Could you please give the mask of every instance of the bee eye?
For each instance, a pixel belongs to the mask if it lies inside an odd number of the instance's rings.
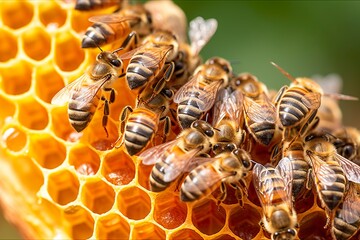
[[[207,129],[206,131],[205,129],[205,134],[210,137],[213,137],[214,133],[214,131],[209,129]]]
[[[122,66],[121,65],[121,62],[117,59],[112,59],[110,62],[113,66],[118,67]]]
[[[250,168],[251,165],[249,161],[243,160],[242,159],[242,163],[245,168]]]
[[[347,145],[344,147],[343,154],[344,152],[344,157],[347,158],[351,157],[351,155],[352,155],[354,151],[353,146],[349,145]]]
[[[295,230],[293,229],[288,229],[287,232],[288,233],[292,235],[293,236],[297,235],[296,234]]]
[[[230,73],[230,70],[227,65],[223,65],[222,69],[223,67],[223,69],[226,73]]]

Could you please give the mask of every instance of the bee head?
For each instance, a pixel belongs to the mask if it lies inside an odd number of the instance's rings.
[[[284,231],[274,232],[276,233],[272,234],[271,239],[274,240],[290,240],[295,239],[297,233],[295,229],[291,228],[288,229]]]

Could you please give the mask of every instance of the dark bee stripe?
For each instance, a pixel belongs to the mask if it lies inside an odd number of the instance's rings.
[[[280,102],[279,113],[280,120],[283,126],[287,127],[288,126],[292,126],[296,124],[298,122],[305,117],[305,116],[309,111],[309,109],[304,105],[302,101],[303,95],[302,90],[298,90],[295,88],[296,89],[291,89],[286,93],[284,95]]]
[[[251,129],[254,134],[255,138],[259,140],[261,144],[267,145],[270,143],[275,133],[275,124],[267,122],[262,122],[260,123],[252,123],[250,126]]]
[[[320,183],[321,188],[320,190],[321,196],[323,200],[327,207],[331,210],[335,209],[340,203],[343,198],[345,190],[346,179],[344,175],[344,173],[341,167],[336,165],[331,165],[329,166],[333,169],[337,176],[335,182],[331,185],[327,186]]]
[[[169,182],[165,182],[163,179],[165,165],[167,165],[167,164],[161,161],[155,164],[152,170],[150,177],[150,181],[151,191],[155,192],[159,192],[162,191],[167,188],[170,184]]]

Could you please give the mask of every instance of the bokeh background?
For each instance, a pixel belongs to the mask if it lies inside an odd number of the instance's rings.
[[[326,75],[330,73],[337,73],[343,78],[343,93],[354,96],[360,97],[360,2],[354,1],[225,1],[195,1],[191,0],[185,1],[176,0],[175,2],[184,10],[189,20],[199,16],[206,18],[216,18],[219,24],[217,33],[201,53],[204,59],[214,56],[220,56],[231,60],[235,73],[250,72],[254,74],[270,88],[277,89],[290,82],[275,68],[269,62],[274,61],[293,76],[311,76],[317,74]],[[344,124],[360,127],[360,102],[341,101],[344,117]],[[15,239],[19,237],[15,229],[0,218],[0,239]]]

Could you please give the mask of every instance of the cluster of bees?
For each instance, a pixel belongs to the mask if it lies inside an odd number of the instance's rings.
[[[230,61],[219,57],[213,57],[202,63],[199,53],[216,31],[217,23],[214,19],[205,20],[199,17],[190,22],[189,33],[190,43],[183,41],[184,29],[160,27],[147,7],[150,2],[143,5],[126,5],[113,14],[90,17],[94,23],[85,33],[82,43],[83,48],[97,47],[101,50],[92,66],[78,79],[66,86],[54,96],[51,103],[61,105],[68,103],[69,120],[76,131],[81,132],[87,127],[99,105],[99,101],[104,101],[102,124],[106,132],[110,104],[116,101],[116,93],[112,86],[114,81],[126,81],[129,88],[123,91],[134,91],[137,95],[135,107],[126,106],[119,117],[119,139],[114,143],[113,148],[124,147],[129,155],[138,155],[144,165],[154,165],[150,177],[151,190],[155,192],[163,191],[172,183],[180,185],[180,197],[183,202],[196,201],[204,198],[220,187],[219,203],[226,198],[226,184],[234,188],[241,205],[250,183],[254,185],[263,210],[262,227],[271,234],[272,239],[296,239],[298,225],[293,203],[302,198],[314,186],[328,219],[326,226],[331,226],[330,230],[334,239],[350,239],[360,228],[360,168],[356,161],[360,159],[359,151],[360,135],[358,129],[342,127],[337,112],[339,108],[336,101],[340,99],[351,100],[355,98],[335,93],[326,93],[319,83],[309,78],[295,78],[273,63],[292,83],[288,86],[284,86],[277,92],[271,91],[251,73],[234,74]],[[100,47],[121,38],[125,39],[120,47],[112,51],[102,51]],[[171,130],[177,134],[174,139],[168,139]],[[333,128],[337,123],[341,127],[338,131]],[[125,69],[124,63],[125,59],[130,61]],[[156,143],[157,135],[162,142]]]

